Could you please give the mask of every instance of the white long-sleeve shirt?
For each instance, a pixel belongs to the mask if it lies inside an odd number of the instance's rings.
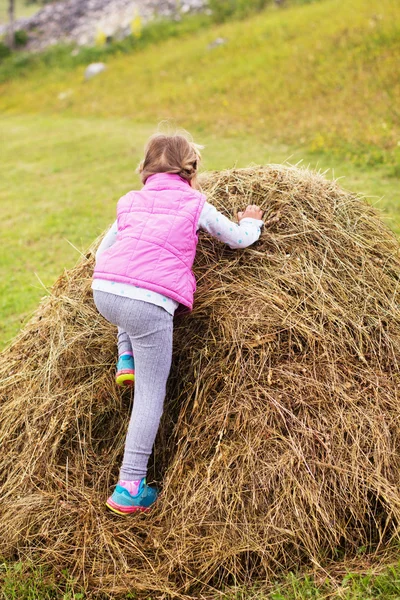
[[[205,202],[198,221],[198,228],[207,232],[213,237],[228,245],[232,249],[246,248],[259,239],[263,221],[251,218],[243,218],[238,225],[222,214],[211,203]],[[142,288],[133,285],[94,278],[91,289],[103,291],[135,299],[143,300],[161,306],[173,315],[179,303],[161,294]],[[112,246],[116,240],[118,229],[116,220],[108,231],[100,244],[96,253],[96,259],[108,248]]]

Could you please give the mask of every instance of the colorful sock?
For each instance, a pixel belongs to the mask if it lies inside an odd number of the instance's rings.
[[[123,480],[119,480],[117,484],[127,489],[132,496],[136,496],[138,493],[139,487],[142,480],[140,478],[139,480],[129,481]]]
[[[133,356],[133,353],[131,352],[123,352],[123,353],[119,355],[119,357],[128,356]]]

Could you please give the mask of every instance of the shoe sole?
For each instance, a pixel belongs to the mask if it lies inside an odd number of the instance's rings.
[[[131,372],[127,372],[121,371],[123,372],[119,372],[116,376],[116,384],[122,387],[127,386],[132,386],[134,385],[135,375],[130,371]]]
[[[113,506],[108,500],[106,503],[107,508],[111,510],[112,512],[121,516],[124,516],[138,512],[148,512],[150,509],[150,507],[127,507],[126,511],[123,511],[116,507],[118,506]]]

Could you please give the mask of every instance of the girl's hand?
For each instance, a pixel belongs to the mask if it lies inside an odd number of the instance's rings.
[[[264,212],[256,205],[248,205],[245,210],[244,212],[238,212],[237,216],[238,218],[238,222],[245,218],[251,218],[261,220]]]

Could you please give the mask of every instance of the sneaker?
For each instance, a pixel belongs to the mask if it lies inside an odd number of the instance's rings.
[[[135,372],[134,359],[132,355],[126,354],[119,357],[117,364],[116,383],[120,386],[133,386],[135,377]]]
[[[136,512],[144,512],[149,511],[151,506],[156,500],[159,492],[154,488],[147,485],[146,478],[141,479],[137,494],[133,495],[125,488],[118,484],[117,485],[112,495],[106,502],[106,506],[115,513],[120,515],[124,515]]]

